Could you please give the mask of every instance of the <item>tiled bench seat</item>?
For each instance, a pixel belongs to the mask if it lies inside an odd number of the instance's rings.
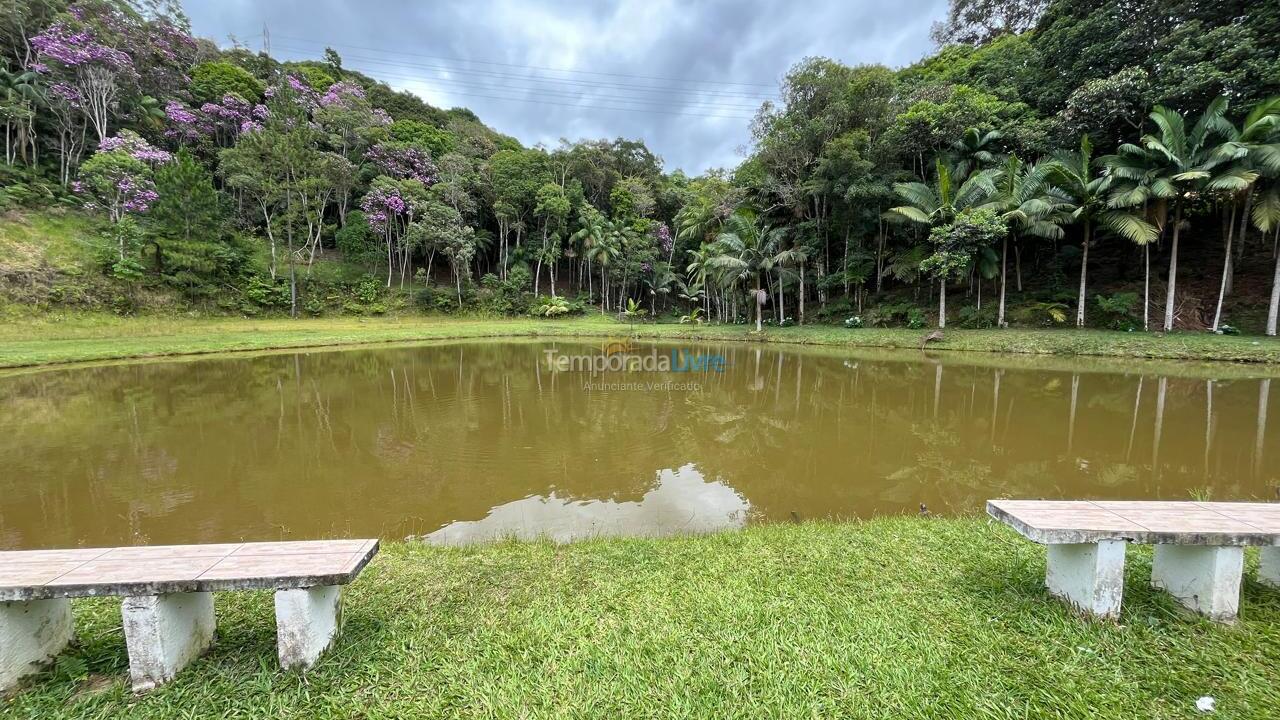
[[[1125,545],[1130,542],[1155,545],[1151,584],[1172,594],[1181,604],[1214,620],[1228,622],[1236,619],[1243,566],[1243,546],[1261,547],[1260,581],[1280,588],[1280,503],[990,500],[987,504],[988,515],[1009,525],[1030,540],[1047,546],[1046,585],[1050,592],[1091,615],[1109,618],[1119,615],[1123,591]]]
[[[274,589],[279,660],[284,668],[307,668],[330,646],[341,626],[340,588],[354,579],[378,550],[378,540],[351,540],[212,544],[0,552],[0,690],[6,690],[57,654],[69,643],[73,633],[70,597],[123,596],[122,615],[133,689],[142,691],[164,682],[208,647],[214,636],[213,592]]]

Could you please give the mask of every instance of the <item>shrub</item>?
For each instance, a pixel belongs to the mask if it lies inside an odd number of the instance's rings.
[[[584,313],[585,305],[579,300],[571,301],[563,297],[538,296],[533,303],[528,314],[538,317],[555,317],[569,315],[580,315]]]
[[[382,254],[378,239],[369,224],[366,215],[361,211],[350,211],[346,217],[346,224],[335,233],[335,245],[345,258],[354,262],[370,262],[381,258]]]
[[[1134,292],[1120,292],[1109,296],[1100,294],[1095,296],[1094,300],[1097,311],[1096,320],[1098,324],[1111,329],[1125,330],[1134,328],[1136,323],[1132,315],[1133,307],[1138,301],[1138,294]]]

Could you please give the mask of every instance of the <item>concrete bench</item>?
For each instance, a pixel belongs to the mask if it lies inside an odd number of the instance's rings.
[[[1155,545],[1151,584],[1168,592],[1183,605],[1214,620],[1229,623],[1237,616],[1243,565],[1243,546],[1261,546],[1260,582],[1280,588],[1280,503],[1186,502],[1122,502],[990,500],[987,504],[988,515],[1009,525],[1030,540],[1047,546],[1046,586],[1050,592],[1083,611],[1098,617],[1113,618],[1119,615],[1123,590],[1125,546],[1130,542]]]
[[[352,581],[378,550],[377,539],[216,544],[0,552],[0,692],[14,686],[22,676],[35,672],[69,643],[73,634],[70,597],[123,596],[122,617],[133,690],[143,691],[167,681],[211,644],[215,626],[212,592],[267,589],[275,590],[278,654],[283,668],[309,668],[331,644],[341,628],[340,587]]]

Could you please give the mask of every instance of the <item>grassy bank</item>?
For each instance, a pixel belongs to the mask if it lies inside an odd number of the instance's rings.
[[[862,523],[778,525],[710,536],[653,540],[596,540],[568,546],[516,542],[457,550],[391,543],[347,593],[345,637],[306,677],[277,670],[270,594],[238,593],[218,597],[219,637],[216,647],[170,684],[141,698],[130,695],[117,600],[79,600],[75,607],[81,644],[52,672],[39,676],[0,706],[11,717],[71,718],[270,717],[543,717],[1192,718],[1197,697],[1213,695],[1221,718],[1269,718],[1280,705],[1280,593],[1253,583],[1256,558],[1250,555],[1239,624],[1227,628],[1186,616],[1167,596],[1149,589],[1150,552],[1131,548],[1124,612],[1119,624],[1082,621],[1045,594],[1042,585],[1044,550],[982,520],[886,518]]]
[[[514,336],[553,336],[671,338],[758,341],[855,347],[918,348],[925,330],[809,326],[766,329],[761,335],[742,325],[626,324],[598,316],[556,320],[520,319],[477,319],[411,316],[374,318],[264,319],[158,317],[125,318],[86,314],[10,321],[0,325],[0,368],[127,358],[439,339]],[[1218,336],[1206,334],[1153,334],[1061,329],[947,330],[943,342],[929,344],[932,350],[1184,360],[1212,360],[1280,364],[1280,341],[1273,338]]]

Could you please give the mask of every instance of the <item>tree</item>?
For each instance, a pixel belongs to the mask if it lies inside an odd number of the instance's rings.
[[[1232,128],[1231,137],[1236,146],[1244,150],[1244,154],[1234,160],[1229,171],[1237,179],[1248,184],[1243,193],[1238,189],[1228,191],[1226,201],[1231,213],[1225,240],[1224,257],[1220,287],[1211,329],[1216,333],[1221,325],[1223,303],[1229,287],[1233,265],[1232,252],[1236,229],[1235,218],[1241,202],[1245,205],[1242,215],[1248,215],[1256,181],[1265,173],[1273,173],[1280,170],[1280,98],[1273,98],[1254,107],[1244,120],[1240,128]],[[1240,225],[1240,243],[1244,243],[1244,235],[1247,225],[1243,216]]]
[[[155,186],[159,196],[147,216],[148,237],[154,250],[154,268],[157,273],[173,278],[191,289],[209,273],[218,268],[225,245],[222,241],[223,207],[210,175],[185,148],[176,155],[175,161],[162,166],[155,172]]]
[[[1112,174],[1127,181],[1130,186],[1111,204],[1132,207],[1153,199],[1173,202],[1173,225],[1163,326],[1165,332],[1173,329],[1175,317],[1176,282],[1179,242],[1186,207],[1202,192],[1238,191],[1247,188],[1248,182],[1231,163],[1245,152],[1229,139],[1233,128],[1226,119],[1227,99],[1219,96],[1202,114],[1188,133],[1182,113],[1157,105],[1149,116],[1158,132],[1142,136],[1141,146],[1125,144],[1106,162]]]
[[[1003,34],[1017,34],[1033,29],[1048,5],[1048,0],[950,0],[946,21],[934,24],[931,30],[931,37],[937,45],[944,46],[953,43],[980,45],[986,43]]]
[[[462,279],[467,273],[470,262],[475,253],[474,230],[464,225],[462,217],[454,208],[437,200],[425,201],[419,211],[419,218],[413,222],[408,231],[422,246],[443,253],[449,261],[455,284],[459,308],[462,304]]]
[[[756,332],[762,331],[762,306],[768,299],[768,292],[762,288],[762,279],[777,266],[798,261],[801,257],[795,250],[780,250],[782,229],[763,224],[755,211],[743,208],[729,217],[711,249],[712,255],[706,262],[710,268],[722,270],[734,283],[745,282],[750,283],[749,294],[755,305]]]
[[[921,270],[938,280],[940,285],[939,328],[946,328],[945,288],[948,280],[956,278],[967,272],[978,253],[1009,231],[994,211],[987,208],[972,208],[959,212],[952,221],[932,228],[929,239],[933,249],[931,254],[921,262]]]
[[[1083,135],[1079,151],[1059,153],[1051,167],[1053,179],[1072,206],[1063,222],[1082,226],[1081,255],[1081,268],[1077,300],[1076,326],[1083,327],[1085,323],[1086,293],[1089,250],[1092,244],[1094,227],[1099,226],[1140,245],[1153,241],[1157,234],[1156,229],[1136,215],[1126,211],[1108,207],[1109,194],[1112,188],[1113,176],[1099,171],[1099,163],[1093,156],[1092,144],[1088,135]]]
[[[38,74],[32,71],[10,71],[0,66],[0,117],[4,122],[5,163],[12,165],[20,155],[26,163],[36,162],[37,145],[36,126],[37,108],[46,102],[38,85]]]
[[[935,167],[936,180],[933,186],[920,182],[894,184],[894,190],[907,204],[889,209],[887,219],[925,225],[932,228],[952,224],[961,212],[977,208],[996,193],[995,180],[997,176],[993,171],[985,170],[973,173],[956,187],[951,169],[939,159]],[[951,258],[943,256],[934,264],[941,270],[933,274],[940,284],[939,309],[939,327],[945,327],[945,310],[946,284],[951,275]]]
[[[262,83],[246,70],[235,64],[225,61],[201,62],[190,69],[190,93],[197,102],[206,102],[219,103],[226,95],[233,94],[248,102],[255,103],[260,101],[265,89]]]
[[[985,206],[996,212],[1009,231],[1001,238],[1000,297],[996,327],[1005,327],[1007,263],[1008,236],[1030,236],[1057,240],[1063,236],[1062,228],[1064,199],[1051,185],[1049,181],[1055,168],[1051,164],[1025,165],[1015,155],[1010,155],[996,182],[996,192]]]
[[[994,130],[983,133],[976,128],[968,128],[960,138],[952,144],[950,150],[951,162],[956,180],[961,181],[974,171],[1000,163],[1003,156],[998,152],[997,145],[1003,138],[1003,133]]]
[[[519,249],[525,229],[525,222],[535,209],[537,190],[552,179],[548,171],[546,154],[536,150],[503,150],[494,154],[484,168],[492,194],[491,206],[499,228],[499,276],[505,278],[510,259],[510,236],[514,232],[514,248]]]
[[[112,223],[117,225],[128,215],[146,213],[158,197],[153,180],[153,166],[170,161],[170,153],[155,148],[135,133],[126,130],[117,135],[103,140],[97,153],[81,167],[80,180],[72,184],[73,190],[88,195],[88,205],[105,207]],[[118,259],[123,262],[126,258],[125,233],[118,233]]]
[[[541,245],[537,254],[537,261],[534,277],[534,294],[538,292],[542,267],[546,263],[550,269],[550,294],[555,297],[555,266],[558,258],[561,233],[567,222],[571,207],[570,202],[564,188],[554,183],[544,183],[537,193],[534,214],[540,221],[541,233]]]

